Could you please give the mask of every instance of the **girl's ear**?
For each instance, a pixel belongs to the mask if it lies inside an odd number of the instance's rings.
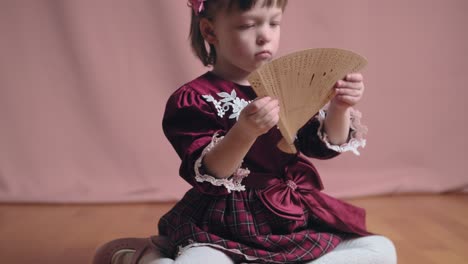
[[[217,43],[217,39],[216,35],[214,31],[214,27],[213,23],[206,18],[202,18],[200,21],[199,28],[200,26],[200,31],[203,37],[209,44],[213,44],[213,45]]]

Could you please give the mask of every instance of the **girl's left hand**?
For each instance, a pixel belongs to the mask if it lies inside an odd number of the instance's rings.
[[[363,75],[360,73],[352,73],[347,75],[341,80],[337,81],[334,87],[335,91],[335,95],[331,102],[335,107],[344,108],[348,108],[353,106],[358,103],[361,99],[363,95],[364,91]]]

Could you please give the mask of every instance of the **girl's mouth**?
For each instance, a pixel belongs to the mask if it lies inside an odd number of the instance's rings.
[[[261,51],[255,54],[255,57],[259,59],[267,59],[271,58],[272,55],[270,51],[268,51],[264,50],[266,51]]]

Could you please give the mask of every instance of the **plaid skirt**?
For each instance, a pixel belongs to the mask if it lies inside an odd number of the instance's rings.
[[[334,249],[343,239],[354,236],[329,227],[324,224],[306,209],[304,220],[292,220],[283,218],[273,213],[265,207],[258,197],[255,189],[248,189],[242,192],[236,192],[221,196],[214,196],[203,194],[192,188],[170,211],[161,218],[158,226],[160,235],[168,236],[174,247],[172,253],[174,258],[185,249],[196,246],[209,246],[221,250],[232,258],[237,263],[244,262],[267,263],[301,263],[313,260]]]

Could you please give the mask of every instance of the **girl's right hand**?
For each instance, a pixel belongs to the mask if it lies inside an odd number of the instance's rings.
[[[241,112],[237,123],[247,135],[255,138],[267,132],[274,126],[278,123],[279,119],[279,103],[277,99],[273,99],[267,96],[267,97],[258,98],[245,107]]]

